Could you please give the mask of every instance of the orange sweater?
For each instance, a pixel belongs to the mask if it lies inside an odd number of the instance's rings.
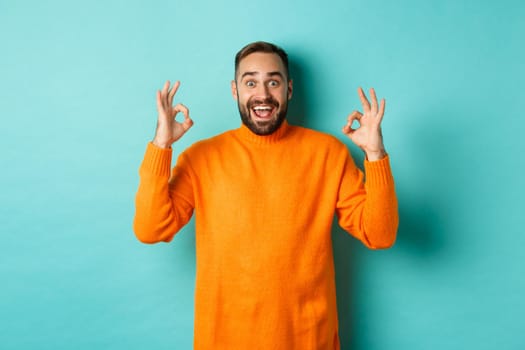
[[[286,122],[273,135],[257,136],[244,126],[197,143],[182,153],[170,175],[172,152],[149,144],[140,171],[140,183],[136,199],[135,232],[139,240],[148,243],[171,240],[176,232],[189,221],[194,210],[196,218],[196,271],[194,349],[269,349],[304,350],[339,349],[334,270],[331,237],[331,225],[335,212],[341,226],[370,248],[386,248],[394,244],[398,222],[397,202],[388,158],[374,162],[365,162],[366,184],[362,173],[355,165],[345,145],[332,136],[300,127],[290,126]]]

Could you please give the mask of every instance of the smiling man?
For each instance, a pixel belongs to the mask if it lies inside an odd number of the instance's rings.
[[[371,249],[387,248],[394,244],[398,222],[397,203],[389,160],[384,148],[380,125],[385,109],[384,99],[378,103],[374,90],[370,90],[371,102],[359,88],[363,112],[355,111],[348,116],[342,131],[365,152],[366,183],[363,174],[355,165],[345,145],[333,136],[290,124],[286,120],[288,101],[292,98],[293,84],[289,75],[287,54],[280,48],[267,42],[255,42],[241,49],[235,59],[235,77],[231,84],[232,95],[237,102],[242,122],[240,127],[199,142],[179,154],[176,165],[171,169],[172,145],[193,126],[188,109],[181,104],[173,105],[174,96],[180,84],[167,82],[157,94],[158,123],[154,140],[148,144],[144,160],[140,168],[140,183],[136,198],[135,234],[144,243],[169,242],[195,213],[197,262],[195,296],[194,349],[340,349],[331,236],[332,217],[337,216],[339,225]],[[179,112],[185,117],[180,123],[175,118]],[[351,127],[354,120],[359,122],[359,128]]]
[[[283,61],[288,59],[286,55],[279,56],[273,53],[261,52],[252,52],[248,49],[255,50],[257,46],[252,46],[237,55],[235,80],[231,82],[232,93],[237,102],[242,121],[252,132],[258,135],[269,135],[276,131],[286,118],[288,101],[292,95],[292,82],[289,78],[288,70]]]

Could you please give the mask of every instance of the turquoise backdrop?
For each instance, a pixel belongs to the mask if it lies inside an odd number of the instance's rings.
[[[239,125],[240,119],[228,86],[233,74],[233,56],[246,43],[257,40],[273,41],[289,51],[296,87],[290,118],[294,122],[335,135],[347,143],[360,164],[363,156],[340,132],[348,113],[359,107],[356,88],[375,86],[379,96],[388,99],[383,131],[396,179],[401,219],[398,241],[390,251],[370,251],[335,226],[333,230],[342,349],[372,350],[467,349],[525,349],[525,310],[524,153],[525,7],[521,1],[440,0],[239,1],[165,0],[46,1],[0,0],[0,222],[0,349],[190,349],[192,344],[195,259],[193,225],[189,225],[169,244],[143,245],[134,238],[132,223],[139,165],[156,123],[155,92],[167,79],[183,81],[177,100],[189,107],[196,126],[175,146],[176,153],[196,141]]]

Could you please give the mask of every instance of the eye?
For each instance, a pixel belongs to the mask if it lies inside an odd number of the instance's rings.
[[[276,80],[272,80],[267,84],[271,87],[278,87],[280,84],[280,82]]]
[[[250,80],[245,83],[247,87],[255,87],[255,82]]]

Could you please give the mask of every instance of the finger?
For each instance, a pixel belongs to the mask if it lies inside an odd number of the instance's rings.
[[[379,108],[378,115],[379,122],[381,122],[383,118],[385,109],[386,102],[384,98],[382,99],[381,99]]]
[[[170,82],[171,81],[167,80],[164,85],[161,91],[163,96],[167,96],[168,91],[170,86]]]
[[[164,108],[168,107],[167,106],[167,101],[166,99],[167,97],[170,84],[170,82],[171,81],[167,80],[164,85],[161,91],[161,101]]]
[[[370,104],[362,88],[360,87],[358,88],[358,92],[363,108],[364,112],[366,113],[370,111]]]
[[[156,97],[157,106],[157,110],[160,114],[161,111],[164,111],[164,106],[162,102],[161,91],[159,90],[157,90]]]
[[[364,115],[360,112],[356,110],[357,111],[354,111],[350,114],[348,115],[347,120],[348,124],[350,124],[351,125],[354,120],[360,121],[360,120],[363,116]]]
[[[189,115],[189,111],[187,107],[182,104],[179,103],[174,107],[175,113],[182,113],[184,117],[184,121],[182,121],[181,125],[185,133],[193,124],[193,122]]]
[[[356,130],[356,129],[352,127],[352,125],[354,121],[358,121],[358,123],[363,115],[363,114],[358,111],[353,111],[352,113],[348,115],[347,119],[347,123],[343,128],[343,132],[347,134],[352,132]]]
[[[181,124],[185,132],[193,126],[193,120],[189,118],[186,118]]]
[[[190,119],[189,114],[189,109],[185,106],[183,104],[179,103],[173,108],[174,112],[174,116],[179,113],[182,113],[184,117],[185,120]]]
[[[371,111],[372,115],[376,115],[378,110],[378,106],[377,97],[374,89],[372,88],[370,88],[371,106]]]
[[[351,128],[347,125],[346,125],[342,128],[342,132],[347,135],[351,135],[351,134],[356,131],[355,130]]]
[[[173,86],[169,92],[168,97],[168,104],[171,106],[173,102],[174,95],[175,95],[180,85],[180,81],[176,81]]]

